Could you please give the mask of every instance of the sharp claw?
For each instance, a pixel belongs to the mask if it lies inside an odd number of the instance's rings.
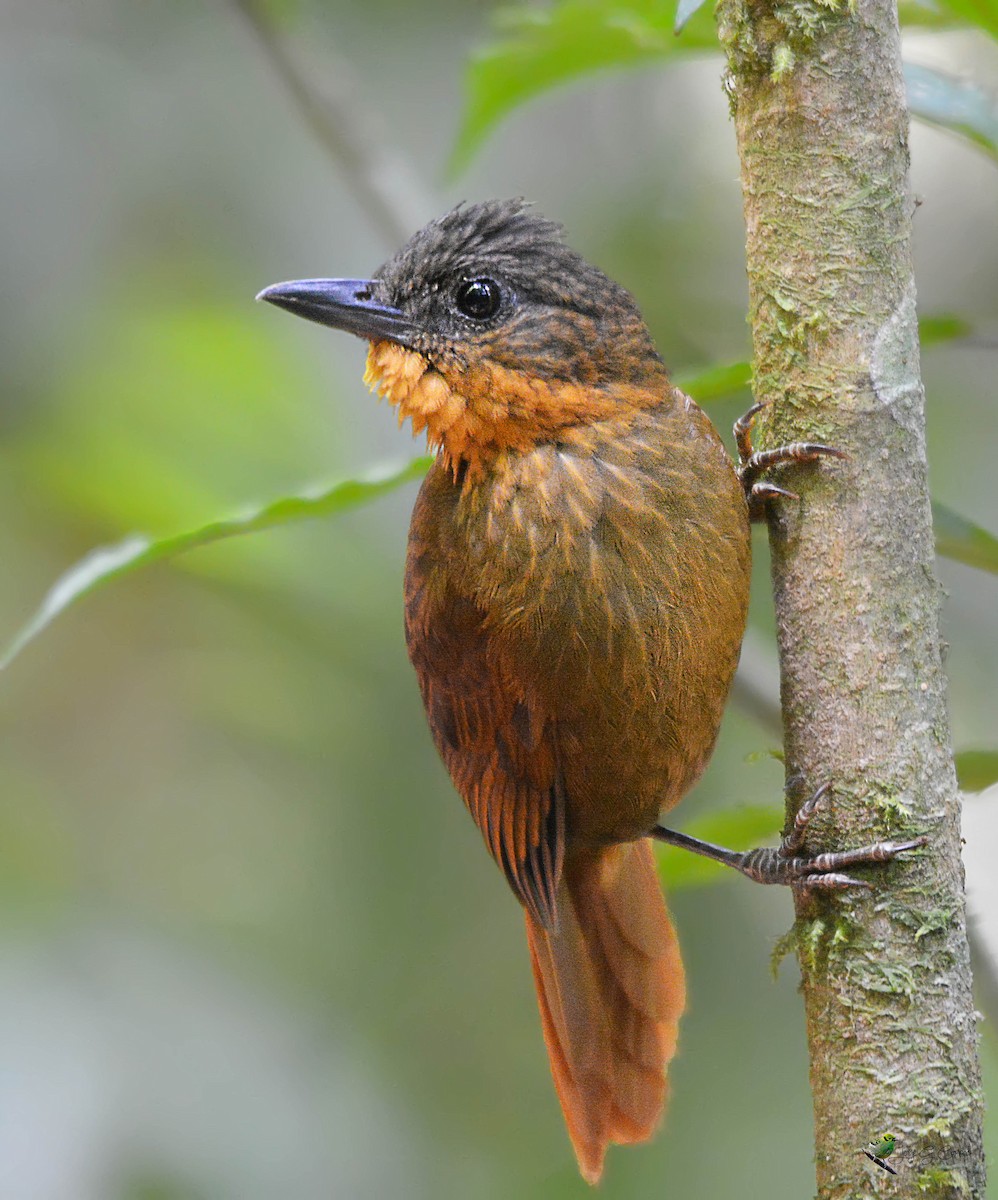
[[[767,482],[760,482],[752,485],[751,492],[751,500],[762,502],[778,496],[795,500],[800,500],[799,494],[789,490]]]
[[[807,875],[796,881],[798,885],[806,890],[845,890],[852,887],[857,887],[873,891],[873,884],[841,873],[826,872],[813,875]]]
[[[795,822],[805,826],[810,820],[823,806],[824,799],[831,793],[831,784],[825,780],[801,806]]]
[[[838,448],[822,444],[815,444],[807,443],[806,448],[808,453],[815,455],[815,457],[828,456],[843,459],[849,459],[848,453]]]
[[[744,429],[751,425],[756,415],[766,407],[765,403],[758,402],[753,405],[735,421],[735,429]]]
[[[794,856],[802,847],[806,834],[806,828],[813,817],[823,805],[824,798],[831,792],[831,785],[829,781],[824,781],[809,798],[802,803],[796,814],[791,830],[784,838],[780,847],[781,856],[788,857]]]
[[[882,848],[888,857],[891,858],[903,852],[927,846],[930,840],[927,835],[923,835],[903,842],[889,842],[881,843]]]

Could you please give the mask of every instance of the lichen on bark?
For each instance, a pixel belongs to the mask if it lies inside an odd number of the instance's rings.
[[[719,0],[718,24],[728,58],[726,81],[741,154],[756,398],[769,404],[759,439],[764,446],[805,439],[831,442],[849,453],[849,461],[788,471],[786,481],[802,498],[775,509],[770,521],[788,772],[813,787],[829,778],[835,801],[814,834],[826,849],[927,832],[929,847],[869,876],[875,889],[823,898],[797,895],[797,947],[803,982],[814,1098],[818,1193],[822,1200],[853,1200],[875,1194],[970,1199],[984,1194],[980,1083],[960,857],[959,799],[953,765],[938,628],[939,589],[935,575],[910,243],[913,205],[908,186],[907,127],[896,12],[890,0],[772,3],[768,0]],[[864,1144],[885,1127],[898,1134],[897,1177],[887,1176],[861,1154]]]

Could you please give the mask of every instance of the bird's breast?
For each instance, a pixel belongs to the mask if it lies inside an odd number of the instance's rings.
[[[727,598],[744,591],[748,536],[746,505],[728,457],[707,419],[683,396],[679,403],[571,430],[557,441],[502,456],[483,483],[463,492],[454,510],[455,543],[462,547],[467,587],[474,588],[495,625],[512,630],[556,629],[563,635],[593,633],[611,639],[614,631],[626,632],[636,649],[649,639],[657,643],[683,623],[679,615],[687,609],[725,612],[733,606]],[[606,645],[597,644],[590,652],[602,661],[609,657]]]
[[[461,491],[443,471],[429,480],[416,515],[428,586],[453,589],[473,600],[481,613],[483,633],[500,644],[558,720],[570,789],[594,837],[615,840],[628,819],[647,829],[650,814],[678,799],[703,768],[713,745],[744,629],[749,579],[748,517],[742,491],[721,441],[699,409],[679,393],[677,401],[611,421],[581,427],[525,453],[501,455],[484,480]],[[615,828],[602,830],[604,816]]]

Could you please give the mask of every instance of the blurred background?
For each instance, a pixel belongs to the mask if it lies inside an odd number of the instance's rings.
[[[400,587],[411,486],[344,516],[230,541],[124,579],[72,608],[0,675],[0,1190],[3,1200],[226,1200],[230,1199],[584,1197],[547,1071],[519,910],[435,757],[402,641]],[[297,489],[415,453],[410,437],[361,385],[364,345],[252,303],[260,287],[286,277],[369,274],[397,245],[301,117],[245,15],[232,3],[5,0],[0,1],[0,373],[0,641],[13,636],[57,576],[90,549],[138,531],[165,535]],[[469,53],[488,39],[491,5],[453,0],[306,0],[274,10],[308,63],[355,111],[365,144],[385,151],[413,227],[457,200],[523,194],[566,225],[571,243],[637,294],[668,364],[681,371],[748,357],[738,158],[716,57],[600,77],[550,93],[512,116],[457,179],[447,175]],[[811,1194],[811,1109],[795,962],[772,980],[769,951],[793,919],[789,896],[738,880],[673,894],[691,992],[665,1129],[648,1148],[611,1152],[602,1195],[744,1196],[747,1172],[771,1200]],[[994,444],[998,434],[998,173],[993,162],[946,134],[916,126],[912,139],[919,302],[924,315],[957,313],[971,319],[975,337],[925,352],[934,495],[995,530]],[[941,561],[956,746],[996,747],[995,578]],[[778,802],[783,783],[774,734],[732,705],[711,770],[678,814],[680,824],[717,808]],[[998,53],[970,35],[921,36],[910,43],[914,59],[998,78]],[[752,628],[772,655],[767,553],[759,537]],[[995,1031],[984,1030],[987,1085],[998,1089]],[[748,397],[710,409],[725,434]]]

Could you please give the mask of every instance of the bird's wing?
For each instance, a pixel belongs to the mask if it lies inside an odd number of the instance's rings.
[[[484,615],[474,602],[449,588],[430,585],[418,549],[410,555],[406,577],[406,637],[434,740],[456,786],[481,831],[488,848],[522,903],[542,926],[550,929],[555,921],[555,898],[562,870],[565,838],[565,801],[553,720],[544,712],[535,690],[485,623]]]

